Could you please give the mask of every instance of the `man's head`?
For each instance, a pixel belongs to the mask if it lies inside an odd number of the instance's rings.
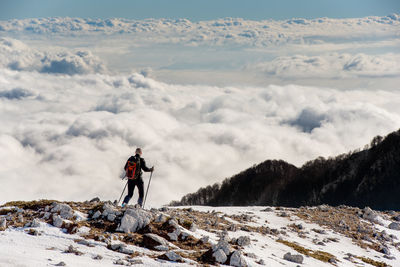
[[[138,155],[142,156],[142,149],[141,148],[137,148],[135,152],[135,154],[140,154]]]

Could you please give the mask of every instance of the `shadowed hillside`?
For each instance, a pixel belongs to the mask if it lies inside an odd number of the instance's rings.
[[[308,205],[317,205],[321,204],[338,205],[342,204],[361,207],[367,206],[382,210],[388,209],[393,210],[400,210],[400,130],[390,134],[384,138],[380,136],[375,137],[365,149],[351,152],[327,159],[321,157],[306,163],[300,168],[283,161],[269,160],[254,166],[230,178],[225,179],[222,183],[201,188],[196,192],[185,196],[179,201],[174,201],[170,205],[211,205],[218,206],[273,205],[298,207]]]

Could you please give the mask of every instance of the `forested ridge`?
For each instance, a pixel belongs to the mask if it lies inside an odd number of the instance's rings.
[[[265,161],[229,178],[220,183],[201,188],[197,192],[186,195],[179,201],[172,201],[170,205],[246,206],[251,205],[265,205],[297,207],[323,204],[336,205],[347,205],[360,207],[369,206],[375,209],[386,210],[400,210],[400,129],[384,137],[377,136],[367,145],[362,150],[358,150],[327,159],[320,157],[306,163],[299,168],[282,160],[269,160]]]

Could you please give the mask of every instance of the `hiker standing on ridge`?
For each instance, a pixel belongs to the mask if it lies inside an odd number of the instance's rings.
[[[133,195],[134,189],[137,185],[139,192],[138,205],[142,206],[143,199],[144,193],[144,183],[142,177],[142,170],[146,172],[153,172],[155,167],[148,168],[145,161],[142,157],[142,148],[137,148],[135,152],[135,156],[131,156],[127,161],[124,168],[126,172],[126,176],[128,177],[128,195],[126,195],[121,206],[123,207],[128,204]]]

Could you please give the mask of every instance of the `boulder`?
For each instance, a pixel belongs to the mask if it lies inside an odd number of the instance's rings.
[[[396,222],[392,222],[389,226],[388,225],[389,229],[396,230],[400,230],[400,224]]]
[[[222,249],[217,249],[212,255],[216,262],[221,263],[225,263],[227,259],[227,256]]]
[[[7,221],[5,217],[0,217],[0,231],[4,231],[6,229],[7,225]]]
[[[113,222],[115,220],[116,216],[115,214],[108,214],[107,219],[109,221]]]
[[[152,214],[148,212],[141,209],[127,209],[125,213],[118,228],[117,227],[117,231],[128,233],[136,232],[149,224],[152,218]]]
[[[231,251],[231,247],[228,242],[224,239],[221,239],[217,244],[212,246],[212,251],[214,252],[220,249],[227,255],[229,255]]]
[[[95,202],[99,202],[101,200],[97,197],[94,198],[89,201],[91,203]]]
[[[107,217],[109,214],[113,214],[115,215],[119,213],[119,211],[114,208],[115,207],[110,204],[107,203],[103,205],[103,211],[102,215],[103,217]]]
[[[175,262],[182,262],[182,257],[175,252],[173,251],[168,251],[159,258]]]
[[[230,258],[229,264],[232,266],[241,267],[246,267],[247,265],[247,263],[244,258],[241,254],[240,251],[237,250],[233,252]]]
[[[53,226],[57,227],[58,228],[62,228],[64,221],[61,217],[62,216],[54,214],[53,217]]]
[[[60,203],[53,203],[52,206],[53,207],[51,210],[52,213],[59,213],[60,217],[64,219],[71,219],[74,215],[73,210],[68,204]]]
[[[368,207],[367,207],[363,209],[363,213],[362,218],[367,220],[373,222],[377,223],[378,221],[378,217],[377,213],[370,208]]]
[[[102,213],[99,211],[97,211],[93,214],[92,219],[98,219],[101,215]]]
[[[143,235],[143,246],[150,249],[155,249],[155,247],[162,246],[168,246],[168,241],[165,239],[155,234],[149,233]]]
[[[250,238],[247,236],[241,236],[236,240],[236,244],[243,247],[244,246],[250,245]]]
[[[158,214],[155,219],[154,222],[158,223],[162,223],[166,222],[168,218],[163,214]]]
[[[294,262],[300,264],[302,264],[303,260],[303,256],[299,254],[295,255],[293,255],[289,252],[285,254],[283,258],[288,261]]]

